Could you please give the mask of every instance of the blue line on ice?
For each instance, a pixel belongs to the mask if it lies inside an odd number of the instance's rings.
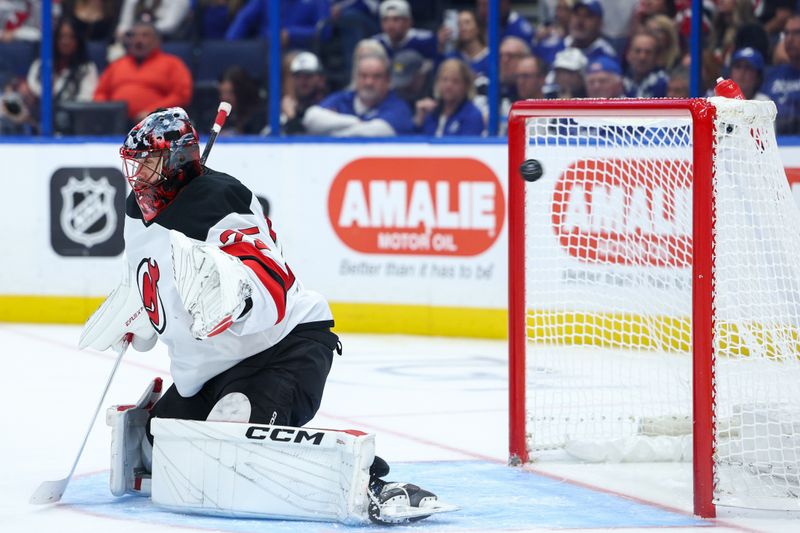
[[[444,501],[461,506],[461,511],[436,516],[402,528],[430,531],[494,531],[542,528],[554,529],[660,527],[693,527],[713,524],[693,517],[610,494],[595,491],[499,464],[479,461],[394,463],[388,479],[415,483],[436,493]],[[133,496],[114,498],[108,490],[108,472],[103,472],[74,479],[63,498],[63,503],[79,510],[119,519],[126,519],[174,526],[247,533],[263,532],[267,526],[270,532],[284,533],[361,530],[365,527],[309,522],[272,521],[227,518],[173,513],[154,506],[149,499]],[[388,529],[397,531],[397,527],[385,528],[368,525],[370,531]]]

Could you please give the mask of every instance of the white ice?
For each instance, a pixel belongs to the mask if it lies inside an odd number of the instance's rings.
[[[421,337],[341,334],[346,351],[335,360],[321,408],[310,426],[360,429],[377,433],[378,453],[391,462],[476,460],[504,464],[507,456],[507,374],[505,342]],[[80,327],[4,324],[0,326],[0,390],[5,403],[0,412],[0,529],[5,533],[27,532],[146,533],[174,530],[207,531],[203,529],[109,518],[64,505],[38,507],[28,504],[28,498],[41,481],[61,478],[67,474],[114,360],[114,353],[77,350]],[[614,465],[540,464],[529,468],[571,483],[594,487],[690,515],[692,506],[691,467],[687,464]],[[134,402],[150,379],[157,375],[169,378],[166,352],[161,345],[149,353],[128,352],[110,389],[106,404]],[[800,531],[800,514],[719,509],[720,518],[707,524],[721,531]],[[110,432],[99,417],[76,472],[76,477],[107,470]],[[498,531],[489,523],[468,524],[468,531]],[[472,485],[462,490],[480,494],[481,487]],[[425,532],[424,522],[413,529]]]

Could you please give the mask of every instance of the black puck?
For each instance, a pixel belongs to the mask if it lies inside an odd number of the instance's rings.
[[[521,175],[526,181],[533,182],[538,180],[543,174],[543,168],[539,160],[533,159],[526,159],[521,165],[519,170]]]

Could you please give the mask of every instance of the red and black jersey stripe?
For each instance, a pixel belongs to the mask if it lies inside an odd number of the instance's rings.
[[[295,282],[295,278],[291,270],[287,266],[285,271],[272,259],[261,253],[254,244],[243,241],[221,247],[221,250],[241,260],[243,264],[252,270],[270,294],[275,302],[278,314],[276,323],[280,322],[285,317],[287,292]]]

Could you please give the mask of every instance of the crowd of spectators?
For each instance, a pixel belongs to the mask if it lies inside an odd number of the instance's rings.
[[[500,0],[499,102],[489,102],[488,0],[279,0],[282,61],[281,130],[282,135],[383,136],[423,134],[431,136],[486,135],[489,110],[495,105],[502,122],[514,100],[531,98],[688,97],[689,91],[691,0],[541,0],[530,2]],[[206,106],[209,99],[222,98],[235,104],[226,134],[268,134],[266,72],[241,63],[232,47],[227,67],[210,80],[198,80],[192,58],[202,61],[198,43],[260,41],[265,65],[270,34],[270,0],[56,0],[53,4],[53,64],[52,85],[56,133],[70,131],[58,118],[59,105],[75,102],[125,101],[131,124],[159,106]],[[718,76],[731,77],[749,99],[773,100],[778,108],[777,133],[800,134],[800,0],[703,0],[702,88],[710,94]],[[24,74],[16,71],[0,54],[0,134],[36,134],[39,120],[41,62],[33,57]],[[41,40],[41,2],[36,0],[0,1],[0,47],[8,43],[35,43]]]

